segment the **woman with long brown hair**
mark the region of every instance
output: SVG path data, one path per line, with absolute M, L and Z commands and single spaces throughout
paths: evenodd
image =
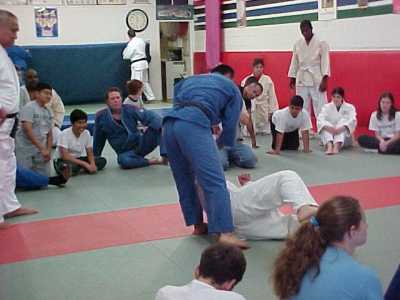
M 363 135 L 358 138 L 358 143 L 362 148 L 377 151 L 383 154 L 400 154 L 400 111 L 397 110 L 395 106 L 395 100 L 393 94 L 389 92 L 385 92 L 379 98 L 377 110 L 371 114 L 369 126 L 369 130 L 375 132 L 375 136 Z
M 383 299 L 382 286 L 376 274 L 370 269 L 357 262 L 352 256 L 357 247 L 365 244 L 367 237 L 367 226 L 364 213 L 357 200 L 351 197 L 337 196 L 324 203 L 318 210 L 316 216 L 311 218 L 309 222 L 302 224 L 295 234 L 287 239 L 286 244 L 276 260 L 272 276 L 274 290 L 279 299 L 304 300 L 351 300 L 362 300 Z

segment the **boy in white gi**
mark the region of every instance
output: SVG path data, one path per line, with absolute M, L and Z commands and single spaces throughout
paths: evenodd
M 207 248 L 202 254 L 199 266 L 195 269 L 195 279 L 185 286 L 166 286 L 160 289 L 156 295 L 155 300 L 242 300 L 246 300 L 243 296 L 231 290 L 242 280 L 246 267 L 246 260 L 241 250 L 237 247 L 228 244 L 218 243 Z
M 23 107 L 20 113 L 21 126 L 17 132 L 16 141 L 16 152 L 17 162 L 23 167 L 39 173 L 48 177 L 50 173 L 50 166 L 52 143 L 52 115 L 46 104 L 50 102 L 52 95 L 52 89 L 50 85 L 46 83 L 38 83 L 36 87 L 37 92 L 37 96 L 35 100 L 30 102 Z
M 87 129 L 87 121 L 88 117 L 86 113 L 79 109 L 74 109 L 70 115 L 70 119 L 72 126 L 62 131 L 57 144 L 57 150 L 60 158 L 54 161 L 54 167 L 57 173 L 62 174 L 64 165 L 66 162 L 72 167 L 72 175 L 77 175 L 82 170 L 92 174 L 104 168 L 106 164 L 106 159 L 102 157 L 95 157 L 93 153 L 93 148 L 92 137 Z
M 320 134 L 321 140 L 326 149 L 325 153 L 328 155 L 337 154 L 341 148 L 351 146 L 353 139 L 352 135 L 357 125 L 356 112 L 355 107 L 351 104 L 344 101 L 344 97 L 345 93 L 343 88 L 337 87 L 332 92 L 332 101 L 324 105 L 317 119 L 317 123 L 318 133 Z
M 255 115 L 253 118 L 255 122 L 255 129 L 256 133 L 266 134 L 270 134 L 270 122 L 273 112 L 279 109 L 279 107 L 275 91 L 274 84 L 272 80 L 269 76 L 264 74 L 264 63 L 263 59 L 259 58 L 255 58 L 253 62 L 253 72 L 242 80 L 241 84 L 242 88 L 249 77 L 254 76 L 257 80 L 262 86 L 263 90 L 262 94 L 254 99 L 253 100 L 255 103 Z
M 252 182 L 249 174 L 243 174 L 238 177 L 240 187 L 238 187 L 228 180 L 227 185 L 230 195 L 233 219 L 235 230 L 239 237 L 250 239 L 283 239 L 297 227 L 299 223 L 308 219 L 316 213 L 318 205 L 302 180 L 294 171 L 287 170 L 274 173 Z M 295 215 L 283 215 L 279 209 L 286 204 L 290 204 L 294 211 Z
M 311 22 L 308 20 L 303 20 L 300 25 L 300 29 L 303 36 L 294 46 L 291 62 L 288 74 L 290 81 L 290 88 L 296 88 L 296 94 L 301 96 L 305 102 L 304 105 L 305 110 L 310 113 L 311 109 L 310 104 L 310 97 L 312 101 L 315 118 L 319 115 L 323 105 L 327 102 L 327 97 L 326 92 L 328 79 L 330 75 L 329 46 L 326 42 L 322 42 L 313 34 Z
M 279 155 L 281 150 L 298 150 L 299 146 L 299 130 L 301 131 L 304 148 L 303 152 L 307 153 L 311 152 L 309 144 L 309 131 L 312 127 L 312 124 L 309 115 L 305 109 L 303 109 L 303 98 L 297 95 L 292 97 L 289 107 L 281 109 L 273 113 L 271 123 L 271 131 L 273 139 L 272 144 L 272 150 L 268 151 L 268 154 Z

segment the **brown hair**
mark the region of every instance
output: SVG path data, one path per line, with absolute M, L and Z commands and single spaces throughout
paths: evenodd
M 216 284 L 222 284 L 233 279 L 235 279 L 237 283 L 241 281 L 246 269 L 246 260 L 241 250 L 237 247 L 229 244 L 222 243 L 218 243 L 210 246 L 202 253 L 199 268 L 199 276 L 212 279 Z
M 319 264 L 322 256 L 329 245 L 334 242 L 342 241 L 346 233 L 354 226 L 358 227 L 362 219 L 363 215 L 362 210 L 357 199 L 346 196 L 336 196 L 323 204 L 318 210 L 316 216 L 312 218 L 310 222 L 303 223 L 293 236 L 289 237 L 286 242 L 285 246 L 276 259 L 272 275 L 273 286 L 276 294 L 280 299 L 287 299 L 296 295 L 300 289 L 302 279 L 306 272 L 311 269 L 315 269 L 314 278 L 318 276 L 320 271 Z
M 121 94 L 119 95 L 122 95 L 121 90 L 117 87 L 111 87 L 107 89 L 105 96 L 105 100 L 108 100 L 109 96 L 109 94 L 113 92 L 117 92 Z
M 126 87 L 129 95 L 137 95 L 139 91 L 143 86 L 143 83 L 140 81 L 135 79 L 127 82 Z
M 253 61 L 252 66 L 254 67 L 260 64 L 263 66 L 264 66 L 264 60 L 261 58 L 255 58 Z
M 382 120 L 383 116 L 383 113 L 381 107 L 381 100 L 384 98 L 388 98 L 391 102 L 391 107 L 389 111 L 389 115 L 387 119 L 392 120 L 396 117 L 395 116 L 397 110 L 395 106 L 395 102 L 393 94 L 390 92 L 384 92 L 380 97 L 378 103 L 377 114 L 377 118 L 378 120 Z

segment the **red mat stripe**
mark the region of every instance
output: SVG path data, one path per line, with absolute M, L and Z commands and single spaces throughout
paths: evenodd
M 149 241 L 187 236 L 191 233 L 191 229 L 184 226 L 179 206 L 178 204 L 170 204 L 139 208 L 66 217 L 58 219 L 53 219 L 17 224 L 9 229 L 0 231 L 0 264 L 4 264 L 40 258 L 131 244 Z M 365 209 L 381 208 L 400 204 L 400 177 L 390 177 L 377 179 L 364 180 L 316 186 L 310 188 L 311 192 L 319 203 L 337 194 L 350 195 L 360 199 Z

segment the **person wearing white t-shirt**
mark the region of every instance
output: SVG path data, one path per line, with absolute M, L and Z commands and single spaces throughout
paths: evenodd
M 242 252 L 238 247 L 223 243 L 217 243 L 207 248 L 202 254 L 199 266 L 195 269 L 195 279 L 186 285 L 182 286 L 165 286 L 158 291 L 154 300 L 184 300 L 188 299 L 195 300 L 246 300 L 243 296 L 231 290 L 241 281 L 246 269 L 246 260 Z
M 95 157 L 93 153 L 92 138 L 87 128 L 87 114 L 81 110 L 75 109 L 70 116 L 70 120 L 72 126 L 62 131 L 57 144 L 57 148 L 60 158 L 54 161 L 54 167 L 57 173 L 59 173 L 59 168 L 63 163 L 68 162 L 71 166 L 73 175 L 77 175 L 82 169 L 89 173 L 95 173 L 105 167 L 106 163 L 106 159 L 102 157 Z
M 383 154 L 400 154 L 400 112 L 395 107 L 395 103 L 393 94 L 389 92 L 384 92 L 379 99 L 378 110 L 372 113 L 370 118 L 369 129 L 370 130 L 375 132 L 375 136 L 363 135 L 358 138 L 358 142 L 361 147 L 371 150 L 375 150 Z
M 271 131 L 273 139 L 272 144 L 272 150 L 268 151 L 269 154 L 278 155 L 280 154 L 281 150 L 298 150 L 300 144 L 299 141 L 299 129 L 301 132 L 303 143 L 303 151 L 307 153 L 311 152 L 309 144 L 309 132 L 312 127 L 311 120 L 307 111 L 303 109 L 304 102 L 301 96 L 295 95 L 292 98 L 288 107 L 275 111 L 272 116 L 271 125 Z

